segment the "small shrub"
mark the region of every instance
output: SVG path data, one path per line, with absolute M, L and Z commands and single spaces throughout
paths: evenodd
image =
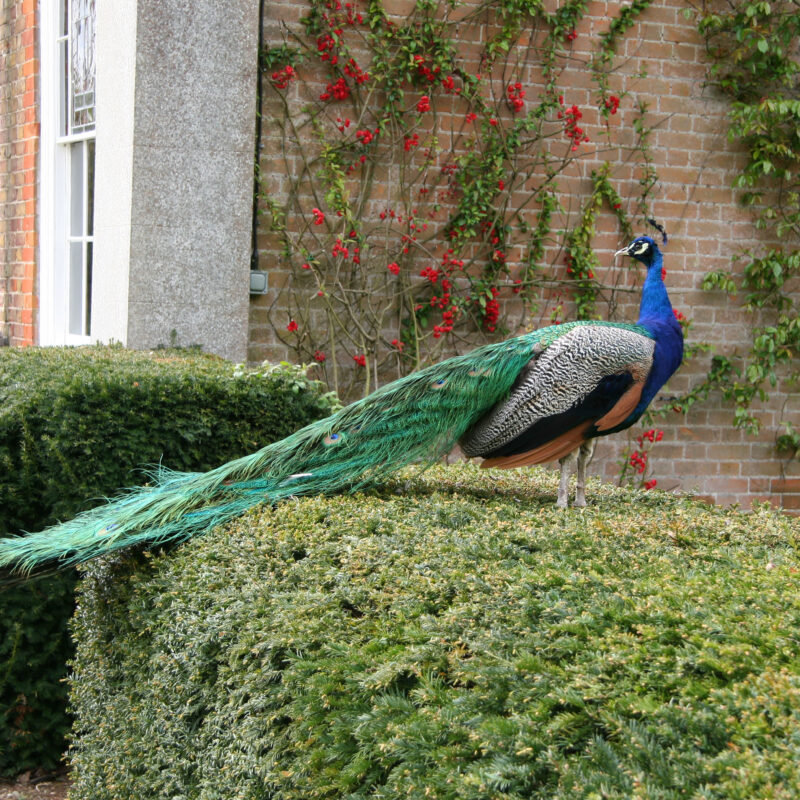
M 142 467 L 161 463 L 175 470 L 203 471 L 285 436 L 309 422 L 333 412 L 339 403 L 318 384 L 304 377 L 302 369 L 286 365 L 249 371 L 214 357 L 171 352 L 137 353 L 119 347 L 0 349 L 0 535 L 40 529 L 83 510 L 125 486 L 147 481 Z M 66 661 L 71 652 L 65 624 L 73 608 L 73 571 L 12 588 L 0 593 L 0 775 L 38 766 L 54 767 L 63 752 L 66 727 Z
M 561 512 L 554 509 L 557 475 L 543 471 L 499 474 L 456 465 L 360 495 L 296 500 L 256 512 L 168 553 L 125 553 L 88 565 L 73 626 L 78 646 L 71 686 L 77 721 L 73 745 L 73 800 L 168 798 L 307 800 L 314 798 L 680 798 L 793 798 L 800 783 L 800 655 L 793 639 L 800 617 L 793 586 L 799 568 L 796 523 L 765 509 L 749 516 L 662 494 L 594 485 L 588 510 Z

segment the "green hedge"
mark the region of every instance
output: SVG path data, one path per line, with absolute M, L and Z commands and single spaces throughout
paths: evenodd
M 456 465 L 361 495 L 291 501 L 255 513 L 167 554 L 126 554 L 89 565 L 73 624 L 78 647 L 70 692 L 76 715 L 72 800 L 183 799 L 312 800 L 316 798 L 564 798 L 790 798 L 800 788 L 800 608 L 797 522 L 764 509 L 752 515 L 715 509 L 657 492 L 634 492 L 593 484 L 587 510 L 555 510 L 556 475 L 543 471 L 499 474 Z
M 286 365 L 247 371 L 215 357 L 166 351 L 153 353 L 132 352 L 119 347 L 0 349 L 0 534 L 37 530 L 86 508 L 123 487 L 147 480 L 142 468 L 160 463 L 177 470 L 205 470 L 285 436 L 312 420 L 329 415 L 339 404 L 318 382 L 306 380 L 301 369 Z M 65 624 L 73 609 L 73 571 L 0 592 L 0 774 L 12 774 L 31 767 L 56 765 L 64 748 L 66 687 L 63 682 L 71 649 Z

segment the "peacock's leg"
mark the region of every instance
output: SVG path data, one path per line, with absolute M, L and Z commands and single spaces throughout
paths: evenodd
M 577 461 L 577 478 L 576 495 L 574 505 L 577 507 L 586 507 L 585 493 L 586 469 L 593 455 L 596 442 L 596 439 L 590 439 L 582 444 L 578 452 Z
M 568 508 L 569 482 L 573 464 L 577 456 L 577 450 L 570 453 L 559 460 L 561 471 L 557 502 L 556 504 L 558 508 Z

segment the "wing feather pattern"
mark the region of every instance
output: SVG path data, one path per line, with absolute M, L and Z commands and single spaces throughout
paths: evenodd
M 554 460 L 565 455 L 587 438 L 615 427 L 625 421 L 637 406 L 652 363 L 655 343 L 645 332 L 606 325 L 585 325 L 576 327 L 554 341 L 523 370 L 507 398 L 497 404 L 473 426 L 461 440 L 462 450 L 470 457 L 480 456 L 486 459 L 486 466 L 512 467 Z

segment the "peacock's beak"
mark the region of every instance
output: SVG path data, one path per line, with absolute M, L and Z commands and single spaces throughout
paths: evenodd
M 629 245 L 615 252 L 614 257 L 615 258 L 619 256 L 620 255 L 629 255 L 629 251 L 631 246 L 629 243 Z

